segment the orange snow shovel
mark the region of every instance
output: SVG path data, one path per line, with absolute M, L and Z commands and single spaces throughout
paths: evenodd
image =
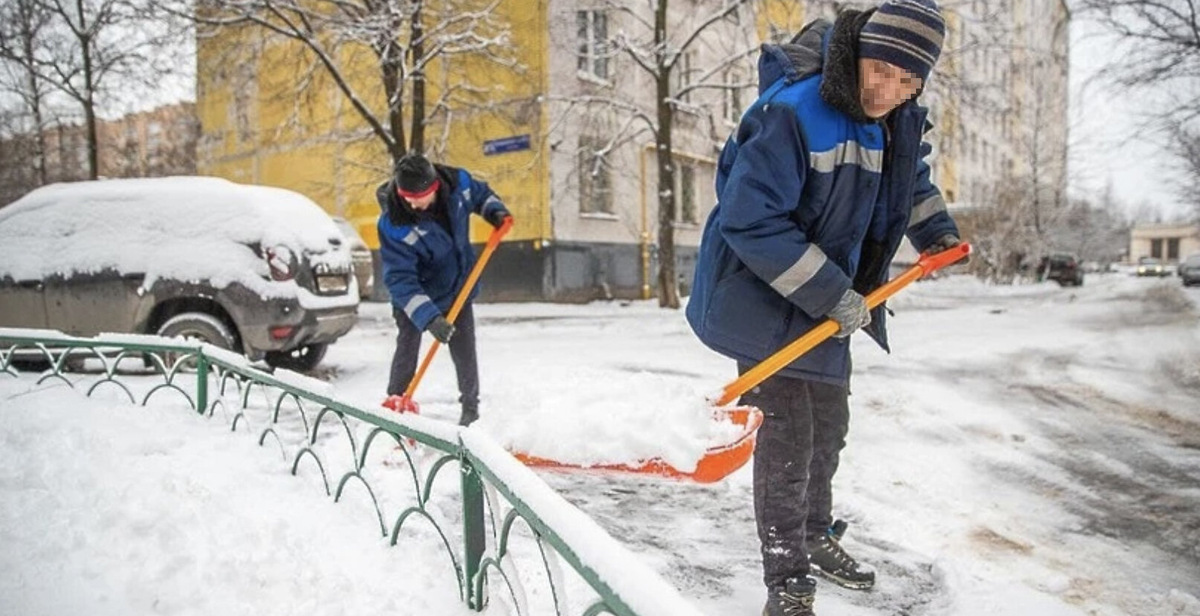
M 514 225 L 514 219 L 508 215 L 501 225 L 493 230 L 466 281 L 456 297 L 446 318 L 451 324 L 455 322 L 488 262 L 502 239 Z M 383 406 L 400 413 L 419 413 L 419 404 L 413 399 L 413 395 L 441 344 L 438 340 L 434 339 L 423 360 L 403 395 L 398 396 L 394 395 L 390 396 L 383 402 Z
M 757 430 L 763 422 L 762 412 L 755 407 L 745 406 L 723 408 L 807 352 L 837 333 L 839 326 L 835 321 L 828 319 L 764 360 L 724 387 L 719 397 L 713 401 L 715 419 L 729 421 L 743 428 L 741 434 L 730 443 L 708 448 L 693 471 L 683 471 L 675 468 L 660 458 L 656 458 L 632 464 L 604 464 L 587 466 L 564 463 L 519 453 L 515 456 L 527 465 L 558 468 L 581 468 L 657 475 L 706 483 L 719 481 L 744 465 L 750 458 L 754 449 Z M 939 253 L 921 255 L 917 263 L 903 273 L 877 289 L 865 298 L 868 307 L 872 309 L 880 305 L 910 283 L 964 258 L 970 253 L 970 244 L 963 243 Z

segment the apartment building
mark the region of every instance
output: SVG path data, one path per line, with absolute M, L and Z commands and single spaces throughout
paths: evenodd
M 109 120 L 101 120 L 98 124 L 98 175 L 102 178 L 158 177 L 173 175 L 194 175 L 196 171 L 196 146 L 199 136 L 199 124 L 196 118 L 194 103 L 184 102 L 159 107 Z M 32 189 L 44 184 L 84 180 L 88 177 L 88 147 L 85 127 L 78 123 L 57 123 L 41 132 L 41 146 L 37 144 L 38 134 L 19 135 L 0 141 L 0 205 L 13 201 Z M 39 161 L 38 151 L 44 152 Z
M 490 183 L 519 221 L 490 264 L 484 297 L 559 300 L 650 296 L 656 284 L 661 165 L 654 135 L 670 127 L 674 181 L 665 189 L 673 201 L 678 283 L 686 293 L 701 229 L 712 207 L 716 155 L 756 93 L 756 50 L 762 42 L 785 40 L 813 17 L 834 15 L 835 3 L 828 0 L 673 1 L 666 19 L 674 64 L 666 94 L 676 109 L 668 121 L 655 106 L 662 93 L 654 76 L 654 4 L 611 0 L 538 0 L 496 5 L 494 21 L 504 24 L 505 62 L 458 56 L 431 61 L 425 75 L 426 101 L 436 101 L 427 123 L 427 151 L 436 159 L 467 168 Z M 198 38 L 198 112 L 201 122 L 199 172 L 298 190 L 355 224 L 376 249 L 374 187 L 387 176 L 390 159 L 385 148 L 347 96 L 297 43 L 242 30 Z M 1011 185 L 1013 177 L 1037 177 L 1048 194 L 1061 194 L 1065 183 L 1066 8 L 1060 1 L 1017 0 L 959 1 L 944 1 L 951 33 L 943 64 L 924 98 L 938 127 L 929 135 L 935 144 L 934 173 L 953 208 L 988 202 L 997 186 Z M 342 67 L 359 103 L 377 114 L 384 112 L 372 56 L 345 51 Z M 468 91 L 475 97 L 466 106 L 446 93 Z M 482 242 L 488 229 L 477 223 L 472 238 Z

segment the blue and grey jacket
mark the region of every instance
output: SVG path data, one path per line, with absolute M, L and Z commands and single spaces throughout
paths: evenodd
M 705 226 L 686 318 L 697 335 L 709 347 L 744 364 L 758 363 L 823 320 L 847 289 L 854 288 L 864 295 L 886 281 L 891 261 L 905 234 L 920 251 L 948 232 L 958 235 L 939 190 L 930 182 L 930 168 L 924 160 L 932 148 L 921 140 L 928 127 L 926 110 L 910 100 L 891 112 L 883 123 L 865 117 L 858 96 L 856 36 L 867 14 L 845 11 L 834 25 L 822 20 L 809 25 L 791 43 L 782 46 L 764 45 L 759 64 L 760 94 L 726 144 L 719 159 L 716 184 L 718 202 Z M 848 385 L 850 366 L 848 338 L 828 340 L 783 369 L 781 375 Z M 874 310 L 867 332 L 887 351 L 884 308 Z
M 465 170 L 435 164 L 440 181 L 436 202 L 428 212 L 417 212 L 397 194 L 393 179 L 379 186 L 376 195 L 382 209 L 378 227 L 384 281 L 389 291 L 394 308 L 402 310 L 419 330 L 424 330 L 430 321 L 447 312 L 474 265 L 476 257 L 469 240 L 469 214 L 473 212 L 491 220 L 498 220 L 508 213 L 504 205 L 485 182 L 473 179 Z M 446 217 L 439 223 L 438 212 Z M 477 292 L 477 288 L 470 293 L 473 300 Z

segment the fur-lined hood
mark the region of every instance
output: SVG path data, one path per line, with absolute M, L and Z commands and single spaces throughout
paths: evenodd
M 858 36 L 863 26 L 873 13 L 872 9 L 867 11 L 846 10 L 840 14 L 834 23 L 821 18 L 808 24 L 789 42 L 781 45 L 763 44 L 759 64 L 759 95 L 781 78 L 791 83 L 818 73 L 822 75 L 820 94 L 828 104 L 861 123 L 875 122 L 863 112 L 859 96 L 858 53 Z

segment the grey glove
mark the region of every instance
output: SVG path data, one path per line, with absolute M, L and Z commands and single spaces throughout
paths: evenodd
M 838 323 L 840 329 L 833 337 L 843 338 L 848 336 L 860 328 L 870 324 L 872 319 L 864 297 L 852 289 L 848 289 L 826 316 Z
M 445 344 L 449 342 L 456 330 L 454 326 L 443 316 L 439 315 L 427 325 L 426 330 L 434 336 L 440 343 Z
M 936 254 L 952 248 L 959 245 L 961 242 L 960 238 L 950 233 L 945 233 L 926 248 L 926 252 L 930 254 Z M 956 263 L 959 264 L 967 264 L 970 260 L 969 254 Z

